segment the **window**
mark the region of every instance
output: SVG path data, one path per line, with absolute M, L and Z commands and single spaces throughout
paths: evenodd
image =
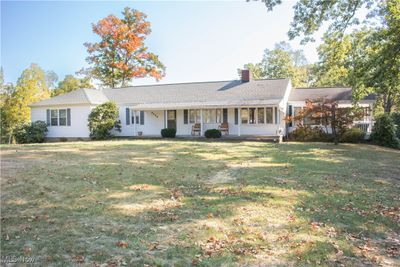
M 293 115 L 294 117 L 299 115 L 302 109 L 301 107 L 294 107 L 293 111 Z
M 304 117 L 304 121 L 303 124 L 306 125 L 320 125 L 321 123 L 321 117 L 316 117 L 311 114 L 308 114 L 310 115 Z
M 51 111 L 51 126 L 58 126 L 58 110 L 56 109 L 52 110 Z
M 268 124 L 272 124 L 273 122 L 273 108 L 271 107 L 267 107 L 266 110 L 266 123 Z
M 249 108 L 249 124 L 256 124 L 256 114 L 255 110 L 257 109 L 254 108 Z
M 208 110 L 204 110 L 204 118 L 203 116 L 204 123 L 215 123 L 216 121 L 216 110 L 214 109 L 206 109 Z
M 265 109 L 263 108 L 258 108 L 257 110 L 258 120 L 258 124 L 264 124 L 265 122 Z
M 216 112 L 216 123 L 221 123 L 222 121 L 222 111 L 221 109 L 217 109 Z
M 143 125 L 144 123 L 144 111 L 133 110 L 132 108 L 131 113 L 131 123 L 134 124 L 139 124 Z
M 247 124 L 248 122 L 248 109 L 246 108 L 242 108 L 241 111 L 241 123 L 243 124 Z
M 131 110 L 131 123 L 134 124 L 135 122 L 135 111 L 133 110 Z
M 62 126 L 66 126 L 67 124 L 67 110 L 65 109 L 60 109 L 59 112 L 59 125 Z
M 47 109 L 46 112 L 46 124 L 49 126 L 70 126 L 71 124 L 71 109 L 67 108 L 68 109 Z
M 200 123 L 201 116 L 200 115 L 200 111 L 199 109 L 193 110 L 194 109 L 190 110 L 189 111 L 189 123 Z

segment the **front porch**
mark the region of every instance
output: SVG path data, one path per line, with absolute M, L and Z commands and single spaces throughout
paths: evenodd
M 284 113 L 280 110 L 278 105 L 268 105 L 266 106 L 248 106 L 205 108 L 194 108 L 166 109 L 162 110 L 154 109 L 139 109 L 132 107 L 126 107 L 124 112 L 119 112 L 125 114 L 125 118 L 121 118 L 122 124 L 122 132 L 118 136 L 153 137 L 161 137 L 160 133 L 163 128 L 172 128 L 176 129 L 176 136 L 184 138 L 203 137 L 205 132 L 210 129 L 219 129 L 223 126 L 228 128 L 226 132 L 223 132 L 223 138 L 228 139 L 234 139 L 238 137 L 242 137 L 253 140 L 257 138 L 271 139 L 273 140 L 283 134 L 285 125 L 283 121 Z

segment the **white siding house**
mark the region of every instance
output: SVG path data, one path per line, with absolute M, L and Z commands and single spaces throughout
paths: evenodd
M 288 124 L 283 120 L 287 115 L 291 115 L 296 108 L 304 106 L 307 99 L 314 99 L 323 97 L 340 100 L 343 105 L 351 105 L 351 88 L 328 88 L 292 89 L 290 79 L 277 79 L 251 80 L 249 72 L 244 69 L 241 80 L 210 82 L 186 83 L 127 87 L 125 88 L 96 90 L 92 89 L 82 89 L 31 104 L 31 121 L 43 120 L 47 122 L 49 131 L 47 137 L 52 138 L 89 138 L 88 116 L 93 108 L 108 101 L 113 101 L 118 105 L 121 124 L 121 132 L 114 131 L 115 136 L 129 137 L 138 136 L 159 136 L 162 128 L 175 128 L 178 136 L 190 136 L 194 125 L 199 124 L 201 128 L 200 135 L 209 129 L 217 129 L 223 123 L 229 125 L 229 136 L 281 136 L 293 129 L 293 125 Z M 369 107 L 374 104 L 374 99 L 363 100 L 361 104 Z M 372 116 L 365 119 L 372 123 Z

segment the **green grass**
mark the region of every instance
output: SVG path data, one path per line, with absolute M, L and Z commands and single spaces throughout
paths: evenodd
M 85 265 L 108 264 L 135 266 L 220 266 L 240 265 L 353 266 L 376 265 L 399 266 L 400 236 L 400 152 L 370 145 L 335 145 L 318 143 L 275 144 L 256 142 L 214 142 L 139 140 L 60 143 L 1 146 L 1 256 L 36 256 L 41 265 L 63 266 L 78 263 Z

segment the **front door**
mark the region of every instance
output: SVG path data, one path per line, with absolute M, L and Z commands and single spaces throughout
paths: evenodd
M 167 128 L 171 128 L 176 129 L 176 110 L 168 110 L 167 113 Z

